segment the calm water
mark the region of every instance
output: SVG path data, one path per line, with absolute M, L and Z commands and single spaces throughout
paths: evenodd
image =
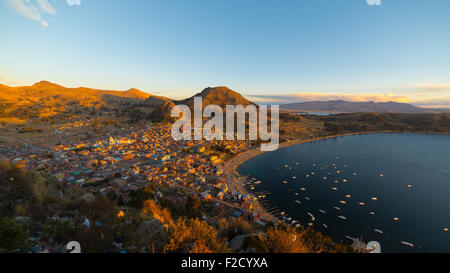
M 319 112 L 318 112 L 304 112 L 300 113 L 296 113 L 299 115 L 309 115 L 324 116 L 335 115 L 336 113 Z
M 444 232 L 444 227 L 450 228 L 450 135 L 439 135 L 388 133 L 356 135 L 311 142 L 288 147 L 253 158 L 240 166 L 239 173 L 261 181 L 251 192 L 268 191 L 272 194 L 267 195 L 267 207 L 276 206 L 303 225 L 313 222 L 307 212 L 314 214 L 313 227 L 336 240 L 346 243 L 352 242 L 344 237 L 362 237 L 365 242 L 374 240 L 380 242 L 382 252 L 450 252 L 450 231 Z M 410 242 L 414 244 L 413 248 L 403 245 L 400 241 Z M 382 230 L 383 234 L 376 233 L 374 229 Z M 338 218 L 341 214 L 346 220 Z M 340 207 L 341 212 L 333 208 Z M 348 204 L 340 204 L 344 200 Z M 362 207 L 359 202 L 366 203 Z M 322 224 L 328 225 L 327 230 Z M 299 200 L 301 205 L 294 201 Z M 309 201 L 304 198 L 309 197 Z

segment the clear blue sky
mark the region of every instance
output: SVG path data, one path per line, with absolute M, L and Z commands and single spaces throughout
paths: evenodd
M 173 97 L 188 96 L 208 86 L 225 85 L 250 97 L 261 100 L 299 100 L 337 98 L 386 100 L 410 101 L 419 105 L 450 105 L 450 0 L 381 0 L 381 5 L 369 6 L 365 0 L 295 0 L 291 1 L 235 0 L 149 0 L 142 1 L 81 0 L 81 5 L 68 5 L 66 0 L 0 0 L 0 26 L 1 40 L 0 82 L 13 85 L 27 85 L 43 79 L 71 87 L 84 86 L 96 88 L 124 90 L 134 87 L 150 93 L 164 94 Z

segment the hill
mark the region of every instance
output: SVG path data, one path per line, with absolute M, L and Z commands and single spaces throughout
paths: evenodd
M 442 109 L 420 108 L 407 103 L 387 102 L 353 102 L 341 100 L 335 100 L 331 101 L 321 101 L 305 102 L 286 104 L 280 106 L 280 109 L 290 111 L 309 111 L 340 113 L 371 112 L 386 113 L 435 113 L 450 112 L 450 109 Z
M 193 108 L 194 96 L 201 96 L 203 100 L 203 106 L 214 104 L 224 107 L 228 105 L 247 105 L 254 104 L 246 99 L 240 94 L 226 87 L 209 87 L 193 96 L 183 100 L 177 101 L 165 97 L 152 95 L 134 88 L 125 91 L 103 90 L 83 87 L 69 88 L 47 81 L 41 81 L 31 86 L 12 87 L 0 84 L 0 122 L 11 124 L 23 124 L 31 121 L 60 122 L 68 120 L 78 120 L 100 116 L 114 120 L 121 119 L 127 121 L 149 120 L 156 121 L 169 121 L 172 107 L 177 104 L 185 104 Z
M 224 86 L 219 87 L 210 87 L 206 88 L 202 91 L 193 96 L 183 100 L 175 102 L 178 104 L 185 104 L 192 108 L 193 107 L 194 97 L 202 96 L 202 102 L 203 106 L 210 104 L 214 104 L 218 105 L 223 108 L 227 105 L 241 105 L 245 106 L 247 105 L 254 104 L 245 98 L 240 94 Z
M 11 118 L 24 120 L 37 119 L 49 120 L 48 119 L 68 117 L 74 115 L 80 117 L 87 115 L 100 115 L 111 112 L 121 113 L 121 111 L 127 111 L 134 107 L 146 108 L 147 112 L 151 112 L 165 103 L 172 100 L 163 97 L 155 96 L 149 94 L 133 88 L 126 91 L 102 90 L 83 87 L 73 88 L 69 88 L 53 83 L 46 81 L 41 81 L 31 86 L 11 87 L 4 85 L 0 85 L 0 118 L 6 119 Z

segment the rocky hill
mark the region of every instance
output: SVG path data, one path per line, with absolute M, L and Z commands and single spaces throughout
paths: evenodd
M 193 108 L 194 97 L 198 97 L 198 96 L 202 97 L 202 101 L 203 107 L 210 104 L 215 104 L 220 106 L 224 108 L 227 105 L 241 105 L 245 106 L 250 104 L 254 104 L 245 98 L 240 94 L 224 86 L 219 87 L 209 87 L 189 98 L 175 102 L 178 104 L 185 104 Z

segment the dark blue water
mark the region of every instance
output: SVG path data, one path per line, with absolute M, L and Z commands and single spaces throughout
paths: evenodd
M 249 192 L 268 191 L 272 194 L 267 195 L 267 207 L 277 207 L 304 225 L 312 222 L 314 228 L 338 241 L 351 243 L 345 236 L 362 237 L 364 242 L 373 241 L 381 242 L 381 252 L 450 252 L 450 231 L 445 232 L 443 228 L 450 228 L 450 135 L 433 135 L 405 133 L 381 133 L 375 134 L 346 136 L 301 144 L 284 148 L 255 157 L 241 165 L 238 171 L 243 175 L 247 175 L 263 182 Z M 415 247 L 403 245 L 400 241 L 411 242 Z M 311 213 L 317 218 L 313 222 L 307 212 Z M 338 219 L 339 215 L 346 216 L 346 220 Z M 374 229 L 382 230 L 383 234 L 376 233 Z M 297 204 L 294 200 L 299 200 L 302 204 Z M 348 204 L 340 204 L 341 199 Z M 359 202 L 366 203 L 362 207 Z M 341 211 L 334 209 L 336 205 Z M 324 210 L 326 215 L 318 211 Z M 284 179 L 288 184 L 281 183 Z M 304 198 L 309 197 L 309 201 Z

